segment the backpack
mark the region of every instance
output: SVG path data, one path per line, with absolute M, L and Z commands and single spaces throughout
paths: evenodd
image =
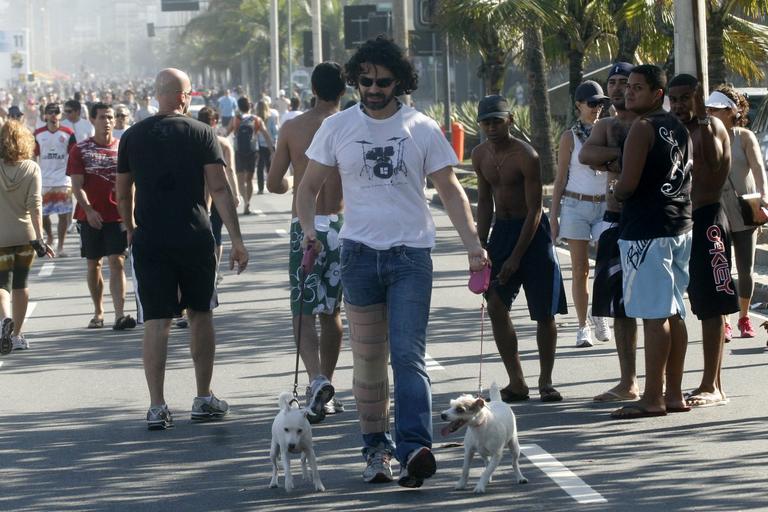
M 237 151 L 237 153 L 246 154 L 254 153 L 257 149 L 254 139 L 255 125 L 255 116 L 251 115 L 247 115 L 242 117 L 238 128 L 235 135 L 235 140 Z

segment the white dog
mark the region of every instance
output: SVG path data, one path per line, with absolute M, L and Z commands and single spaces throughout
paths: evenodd
M 486 403 L 484 399 L 465 394 L 450 402 L 451 408 L 441 412 L 441 418 L 451 423 L 442 430 L 443 435 L 454 432 L 467 425 L 464 441 L 465 454 L 461 478 L 454 488 L 463 489 L 467 485 L 470 463 L 475 453 L 479 453 L 485 463 L 485 468 L 474 490 L 475 493 L 484 493 L 487 485 L 501 460 L 505 445 L 511 450 L 513 457 L 513 467 L 518 484 L 528 483 L 519 468 L 519 458 L 520 454 L 515 417 L 509 405 L 502 401 L 498 387 L 494 382 L 490 389 L 491 402 Z
M 312 434 L 310 425 L 307 419 L 308 410 L 300 408 L 290 392 L 282 392 L 279 398 L 280 411 L 275 418 L 272 425 L 272 437 L 270 453 L 273 470 L 270 488 L 278 487 L 278 457 L 281 457 L 285 475 L 284 486 L 287 493 L 294 489 L 294 485 L 290 465 L 290 454 L 301 454 L 301 461 L 303 478 L 308 481 L 307 461 L 311 467 L 313 483 L 316 491 L 324 491 L 325 489 L 320 479 L 315 454 L 312 443 Z

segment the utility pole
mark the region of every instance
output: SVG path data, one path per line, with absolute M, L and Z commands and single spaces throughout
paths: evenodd
M 292 5 L 291 0 L 287 0 L 287 34 L 288 42 L 287 40 L 288 60 L 287 64 L 288 80 L 288 86 L 287 97 L 291 99 L 293 88 L 292 82 L 293 68 L 293 59 L 292 36 Z
M 278 25 L 277 0 L 270 0 L 270 67 L 271 95 L 275 100 L 278 96 L 279 86 L 279 58 Z
M 686 73 L 696 76 L 701 80 L 705 96 L 708 92 L 707 50 L 706 35 L 706 8 L 704 0 L 682 0 L 674 2 L 674 48 L 675 70 L 677 74 Z
M 316 66 L 323 62 L 324 57 L 322 53 L 321 5 L 320 0 L 312 0 L 311 3 L 312 31 L 313 64 Z
M 409 45 L 408 36 L 408 32 L 411 9 L 409 7 L 412 3 L 408 0 L 393 0 L 392 7 L 392 29 L 394 42 L 399 46 L 407 51 Z

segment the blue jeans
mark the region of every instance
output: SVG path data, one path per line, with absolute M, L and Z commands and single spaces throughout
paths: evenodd
M 430 249 L 399 246 L 384 250 L 376 250 L 358 242 L 344 239 L 341 251 L 342 279 L 345 301 L 352 305 L 361 307 L 379 304 L 386 304 L 391 363 L 394 377 L 395 443 L 389 432 L 363 434 L 363 455 L 367 456 L 371 450 L 383 447 L 393 453 L 401 463 L 405 463 L 408 454 L 415 449 L 432 446 L 432 420 L 431 383 L 425 366 L 426 332 L 429 315 L 432 285 L 432 263 Z

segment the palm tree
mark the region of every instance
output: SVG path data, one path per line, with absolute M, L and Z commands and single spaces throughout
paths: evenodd
M 541 28 L 538 24 L 527 23 L 523 33 L 525 53 L 525 64 L 528 74 L 530 97 L 529 102 L 531 125 L 532 144 L 539 154 L 543 183 L 549 183 L 554 179 L 555 163 L 553 143 L 551 136 L 550 121 L 550 110 L 545 69 L 546 65 L 546 59 L 544 53 Z
M 729 69 L 749 80 L 764 79 L 764 74 L 759 65 L 768 59 L 768 27 L 751 20 L 768 15 L 768 0 L 707 0 L 707 41 L 709 60 L 708 68 L 710 87 L 726 82 Z

